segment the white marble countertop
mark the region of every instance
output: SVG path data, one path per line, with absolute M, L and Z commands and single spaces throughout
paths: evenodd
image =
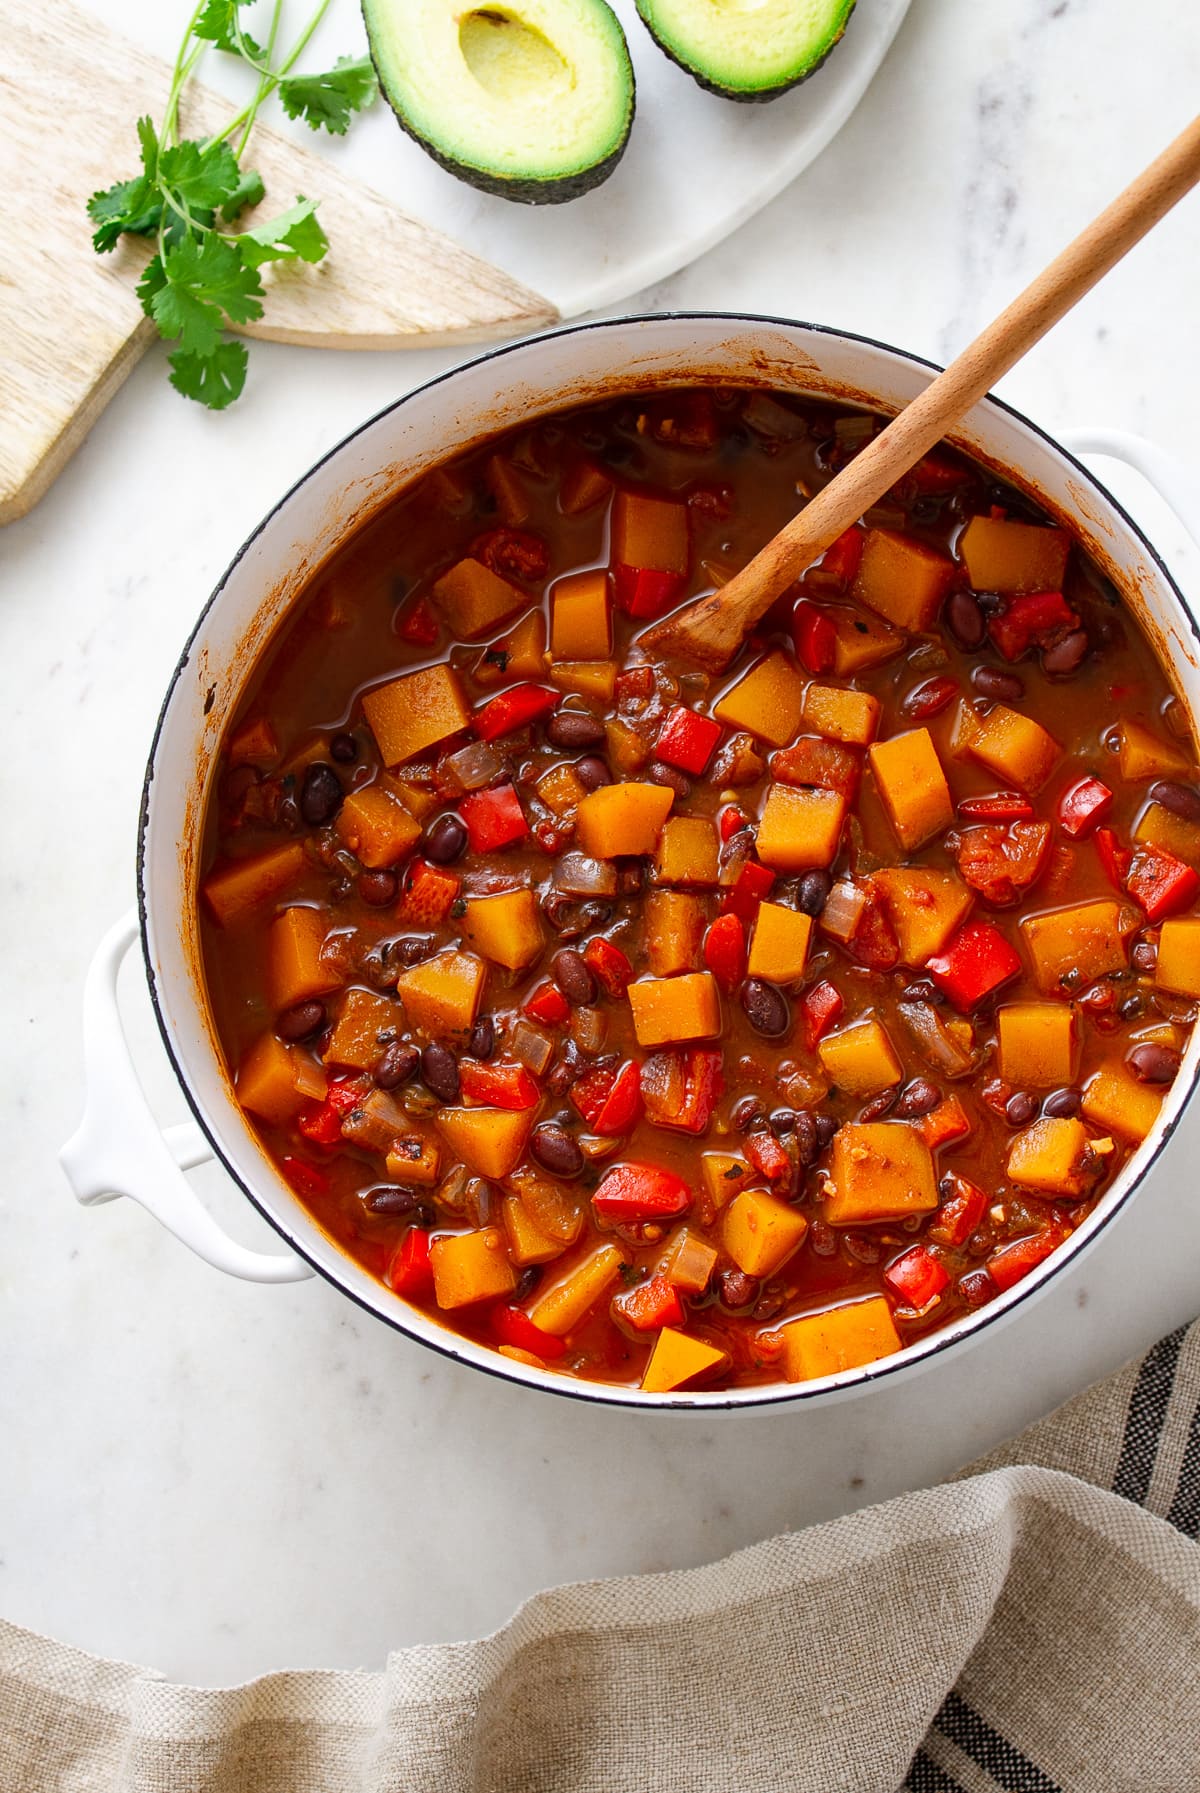
M 1200 1115 L 1119 1225 L 1016 1324 L 903 1385 L 818 1410 L 710 1417 L 601 1411 L 500 1385 L 404 1342 L 320 1281 L 274 1289 L 235 1284 L 204 1267 L 131 1204 L 78 1210 L 54 1159 L 80 1108 L 79 991 L 96 939 L 132 899 L 135 821 L 144 760 L 162 691 L 193 618 L 231 554 L 279 492 L 364 415 L 454 360 L 448 353 L 352 357 L 255 345 L 248 395 L 226 416 L 209 416 L 171 393 L 156 353 L 136 371 L 47 500 L 0 536 L 0 669 L 4 711 L 0 925 L 5 945 L 3 1087 L 7 1158 L 0 1199 L 0 1614 L 94 1650 L 146 1662 L 174 1677 L 222 1683 L 281 1666 L 380 1666 L 389 1647 L 486 1632 L 536 1588 L 565 1579 L 686 1565 L 939 1477 L 1200 1310 L 1200 1210 L 1187 1151 L 1200 1145 Z M 1200 87 L 1200 18 L 1159 0 L 1131 12 L 1120 0 L 915 0 L 892 54 L 848 128 L 805 176 L 731 240 L 639 301 L 641 307 L 745 308 L 837 323 L 943 360 L 1191 116 Z M 1003 394 L 1052 430 L 1086 421 L 1136 429 L 1183 455 L 1193 451 L 1200 377 L 1200 198 L 1192 197 L 1002 385 Z M 183 1117 L 133 969 L 127 970 L 129 1016 L 146 1082 L 165 1120 Z M 1116 485 L 1200 597 L 1200 558 L 1129 475 Z M 237 1237 L 263 1243 L 266 1229 L 215 1172 L 202 1185 Z

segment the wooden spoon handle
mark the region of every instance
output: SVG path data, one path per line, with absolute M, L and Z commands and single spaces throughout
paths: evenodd
M 690 659 L 717 671 L 729 661 L 745 633 L 812 561 L 936 444 L 1040 338 L 1200 180 L 1200 120 L 1199 116 L 987 326 L 982 333 L 719 591 L 688 606 L 641 636 L 642 644 L 653 651 Z

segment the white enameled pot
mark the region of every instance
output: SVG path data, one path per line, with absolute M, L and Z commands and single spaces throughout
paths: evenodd
M 1125 1208 L 1165 1147 L 1198 1078 L 1199 1028 L 1153 1133 L 1065 1246 L 994 1303 L 878 1364 L 811 1383 L 653 1396 L 545 1372 L 506 1359 L 453 1333 L 380 1286 L 326 1237 L 283 1182 L 236 1105 L 207 1009 L 197 928 L 196 875 L 202 819 L 219 743 L 248 671 L 310 576 L 353 529 L 431 465 L 508 424 L 640 387 L 697 383 L 754 383 L 896 411 L 933 377 L 930 364 L 882 344 L 825 328 L 766 318 L 705 314 L 650 316 L 587 324 L 498 349 L 405 396 L 341 443 L 286 495 L 241 550 L 201 615 L 166 694 L 147 770 L 138 856 L 139 917 L 117 924 L 98 949 L 84 996 L 88 1099 L 83 1124 L 61 1153 L 65 1171 L 81 1202 L 131 1195 L 215 1267 L 248 1279 L 281 1283 L 318 1271 L 365 1308 L 423 1344 L 513 1381 L 594 1401 L 697 1410 L 830 1398 L 909 1371 L 966 1341 L 1020 1309 Z M 1134 606 L 1194 717 L 1200 712 L 1200 634 L 1164 564 L 1127 515 L 1074 455 L 1004 404 L 990 398 L 977 406 L 952 439 L 967 452 L 1002 470 L 1075 530 Z M 115 1001 L 116 969 L 140 928 L 147 976 L 164 1043 L 197 1122 L 162 1133 L 149 1113 L 122 1036 Z M 182 1171 L 214 1153 L 291 1250 L 265 1255 L 232 1243 L 199 1202 Z M 1110 431 L 1078 437 L 1075 448 L 1131 459 L 1188 520 L 1188 481 L 1151 446 Z

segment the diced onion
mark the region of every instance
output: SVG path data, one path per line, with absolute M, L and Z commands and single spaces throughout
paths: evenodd
M 556 890 L 573 895 L 611 897 L 617 893 L 617 870 L 612 863 L 599 861 L 579 851 L 572 851 L 562 856 L 556 863 L 553 882 Z
M 820 918 L 822 930 L 843 944 L 849 943 L 857 930 L 867 903 L 866 892 L 846 879 L 835 884 L 831 890 Z
M 511 1052 L 534 1076 L 541 1077 L 554 1054 L 554 1042 L 550 1035 L 534 1023 L 526 1019 L 522 1019 L 515 1024 L 509 1043 Z
M 487 742 L 477 742 L 462 748 L 447 757 L 441 769 L 464 791 L 472 791 L 484 788 L 501 772 L 504 763 L 500 755 Z
M 974 1057 L 955 1040 L 935 1008 L 928 1002 L 902 1002 L 899 1006 L 899 1013 L 919 1047 L 932 1065 L 951 1078 L 963 1076 L 973 1069 Z

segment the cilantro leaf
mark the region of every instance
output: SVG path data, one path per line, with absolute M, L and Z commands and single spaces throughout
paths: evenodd
M 238 239 L 244 262 L 254 269 L 266 261 L 298 259 L 310 263 L 319 262 L 327 252 L 328 240 L 316 216 L 315 203 L 300 195 L 296 204 L 275 218 L 240 235 Z
M 237 185 L 223 202 L 220 209 L 222 218 L 230 222 L 235 221 L 245 209 L 258 205 L 265 196 L 265 187 L 262 177 L 257 170 L 240 171 Z
M 241 178 L 236 156 L 227 142 L 219 141 L 207 145 L 188 139 L 160 152 L 158 166 L 159 182 L 169 189 L 188 213 L 210 215 L 237 190 Z
M 244 388 L 248 355 L 244 344 L 224 338 L 209 353 L 181 350 L 169 356 L 171 384 L 182 394 L 214 410 L 223 410 L 238 397 Z
M 148 180 L 157 183 L 159 147 L 158 139 L 152 119 L 147 115 L 142 115 L 137 121 L 136 126 L 144 172 Z
M 344 57 L 338 59 L 333 69 L 317 74 L 289 77 L 279 83 L 278 94 L 285 113 L 292 118 L 302 117 L 314 131 L 323 127 L 332 134 L 345 134 L 353 113 L 369 105 L 378 92 L 374 68 L 368 56 L 358 58 Z
M 261 60 L 264 54 L 262 47 L 244 30 L 239 31 L 238 13 L 242 0 L 207 0 L 204 8 L 191 28 L 195 36 L 213 43 L 219 49 L 229 54 L 242 55 L 244 51 L 249 58 Z
M 190 236 L 149 264 L 137 292 L 165 339 L 179 338 L 181 348 L 202 355 L 211 355 L 219 342 L 225 317 L 234 322 L 245 322 L 262 315 L 262 286 L 255 269 L 246 266 L 237 247 L 210 233 L 202 242 Z
M 162 208 L 154 188 L 144 175 L 113 184 L 109 189 L 94 193 L 87 202 L 87 214 L 96 226 L 92 239 L 94 250 L 102 254 L 111 252 L 122 234 L 149 235 L 155 230 L 161 217 Z

